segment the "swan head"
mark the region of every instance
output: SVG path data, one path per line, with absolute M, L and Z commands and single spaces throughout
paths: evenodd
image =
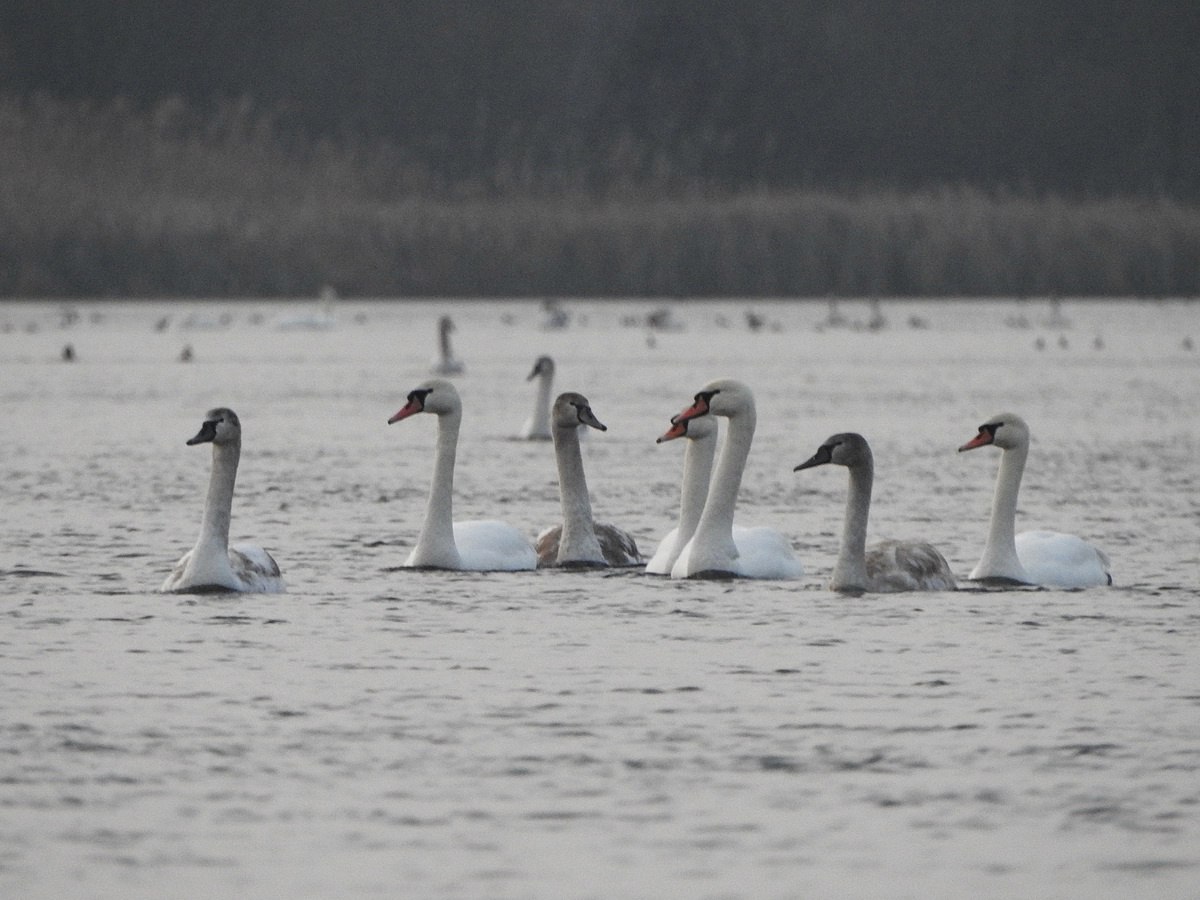
M 406 404 L 388 420 L 388 425 L 422 412 L 443 415 L 461 410 L 461 403 L 457 390 L 450 382 L 443 379 L 429 379 L 407 394 Z
M 678 415 L 671 418 L 671 426 L 664 434 L 657 438 L 656 443 L 661 443 L 680 438 L 686 438 L 690 440 L 701 440 L 712 437 L 716 433 L 717 427 L 715 422 L 711 416 L 705 416 L 683 420 Z
M 957 449 L 961 452 L 983 446 L 992 445 L 1004 450 L 1027 446 L 1029 442 L 1029 429 L 1024 420 L 1016 413 L 1000 413 L 980 425 L 976 436 Z
M 872 463 L 872 454 L 867 440 L 857 433 L 840 433 L 827 438 L 810 458 L 795 467 L 793 472 L 828 464 L 840 465 L 852 468 Z
M 754 397 L 749 387 L 742 382 L 731 378 L 722 378 L 711 382 L 694 395 L 693 404 L 685 409 L 672 419 L 683 421 L 694 419 L 708 415 L 717 415 L 733 417 L 742 412 L 754 410 Z
M 554 402 L 552 410 L 552 417 L 555 428 L 573 429 L 581 425 L 585 425 L 605 432 L 608 428 L 599 421 L 594 414 L 586 397 L 581 394 L 573 392 L 567 392 L 559 395 Z
M 452 319 L 449 315 L 444 315 L 439 318 L 439 332 L 444 335 L 455 331 L 455 327 Z
M 241 431 L 240 422 L 237 416 L 230 408 L 214 408 L 207 412 L 199 432 L 185 443 L 190 446 L 205 443 L 212 443 L 216 445 L 240 443 Z
M 555 365 L 553 359 L 547 355 L 543 355 L 538 357 L 531 372 L 527 377 L 528 382 L 540 376 L 544 376 L 549 377 L 554 375 L 555 369 Z

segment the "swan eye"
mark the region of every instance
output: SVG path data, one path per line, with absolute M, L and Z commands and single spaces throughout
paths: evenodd
M 994 438 L 998 429 L 1004 425 L 1003 421 L 994 423 L 988 423 L 980 426 L 980 432 L 986 432 L 990 437 Z
M 407 402 L 411 404 L 415 403 L 423 409 L 427 397 L 432 391 L 432 389 L 417 389 L 410 392 L 407 396 Z

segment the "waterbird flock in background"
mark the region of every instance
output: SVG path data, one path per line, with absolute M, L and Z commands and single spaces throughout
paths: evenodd
M 774 528 L 735 524 L 736 502 L 756 423 L 755 398 L 748 384 L 725 377 L 701 386 L 687 407 L 674 415 L 658 441 L 686 440 L 678 521 L 646 562 L 631 534 L 615 525 L 594 520 L 579 444 L 580 429 L 606 430 L 583 394 L 565 391 L 551 402 L 555 365 L 549 356 L 538 357 L 527 380 L 537 380 L 534 409 L 519 435 L 529 440 L 552 440 L 558 469 L 561 518 L 529 542 L 518 529 L 498 520 L 453 520 L 453 475 L 464 403 L 448 377 L 465 371 L 451 348 L 452 319 L 443 315 L 438 322 L 438 353 L 430 367 L 435 376 L 414 387 L 388 425 L 427 412 L 438 418 L 434 466 L 423 525 L 405 565 L 414 568 L 480 571 L 516 571 L 540 568 L 642 567 L 647 574 L 684 578 L 800 579 L 805 571 L 788 538 Z M 968 580 L 988 585 L 1035 585 L 1064 589 L 1111 585 L 1111 565 L 1105 553 L 1077 536 L 1042 530 L 1015 533 L 1017 496 L 1029 449 L 1029 427 L 1018 414 L 1006 412 L 986 420 L 960 452 L 991 445 L 1002 451 L 985 547 Z M 928 542 L 889 540 L 866 545 L 874 462 L 867 438 L 854 432 L 829 436 L 795 472 L 830 464 L 847 468 L 849 484 L 842 539 L 828 587 L 848 594 L 956 590 L 956 581 L 943 555 Z M 250 544 L 229 545 L 232 502 L 241 442 L 241 424 L 232 410 L 219 407 L 206 413 L 200 431 L 187 444 L 212 443 L 212 467 L 199 538 L 162 585 L 163 592 L 218 590 L 269 592 L 286 589 L 279 567 L 268 552 Z M 543 328 L 565 327 L 561 306 L 548 306 Z M 717 418 L 725 418 L 724 437 L 717 454 Z M 328 327 L 333 312 L 325 309 L 320 327 Z M 877 306 L 870 321 L 882 328 Z M 831 318 L 841 313 L 831 304 Z

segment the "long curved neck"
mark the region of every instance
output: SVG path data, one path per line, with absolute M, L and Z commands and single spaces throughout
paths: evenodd
M 559 546 L 558 561 L 603 561 L 603 555 L 595 534 L 591 506 L 583 466 L 577 427 L 556 427 L 553 432 L 560 489 L 560 498 L 563 523 Z
M 212 455 L 212 466 L 199 539 L 197 546 L 207 548 L 224 553 L 228 546 L 232 505 L 236 476 L 240 455 L 240 440 L 231 443 L 213 444 Z
M 418 542 L 410 558 L 410 565 L 421 566 L 457 567 L 460 563 L 453 533 L 453 512 L 452 508 L 453 482 L 457 445 L 461 421 L 461 412 L 455 411 L 438 415 L 438 423 L 433 474 L 424 521 Z
M 736 572 L 738 554 L 732 533 L 736 502 L 742 476 L 752 442 L 756 423 L 756 412 L 751 404 L 729 416 L 725 436 L 707 499 L 693 538 L 687 566 L 689 576 L 711 571 L 718 572 Z
M 677 530 L 676 548 L 681 549 L 695 532 L 708 496 L 716 450 L 715 433 L 703 437 L 688 440 L 684 456 L 681 493 L 680 512 Z
M 849 488 L 841 543 L 830 585 L 833 590 L 866 589 L 868 582 L 865 561 L 866 537 L 873 481 L 873 460 L 869 458 L 849 468 Z
M 971 577 L 978 578 L 991 576 L 1027 580 L 1027 576 L 1017 556 L 1015 544 L 1015 518 L 1020 485 L 1028 453 L 1028 445 L 1003 450 L 997 476 L 988 535 L 982 557 Z

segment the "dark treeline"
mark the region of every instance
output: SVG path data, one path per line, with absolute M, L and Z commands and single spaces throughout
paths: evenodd
M 741 0 L 121 0 L 8 0 L 0 6 L 0 295 L 309 295 L 328 283 L 344 294 L 937 295 L 992 294 L 1195 295 L 1200 288 L 1200 8 L 1196 0 Z
M 326 136 L 342 141 L 387 138 L 446 181 L 476 180 L 498 189 L 578 183 L 604 187 L 619 179 L 688 184 L 699 178 L 723 188 L 971 185 L 1078 194 L 1162 193 L 1195 199 L 1200 187 L 1200 4 L 1192 0 L 485 0 L 126 0 L 7 0 L 0 11 L 0 81 L 10 93 L 103 101 L 120 96 L 145 109 L 173 96 L 202 111 L 243 95 L 276 114 L 275 125 L 299 141 Z

